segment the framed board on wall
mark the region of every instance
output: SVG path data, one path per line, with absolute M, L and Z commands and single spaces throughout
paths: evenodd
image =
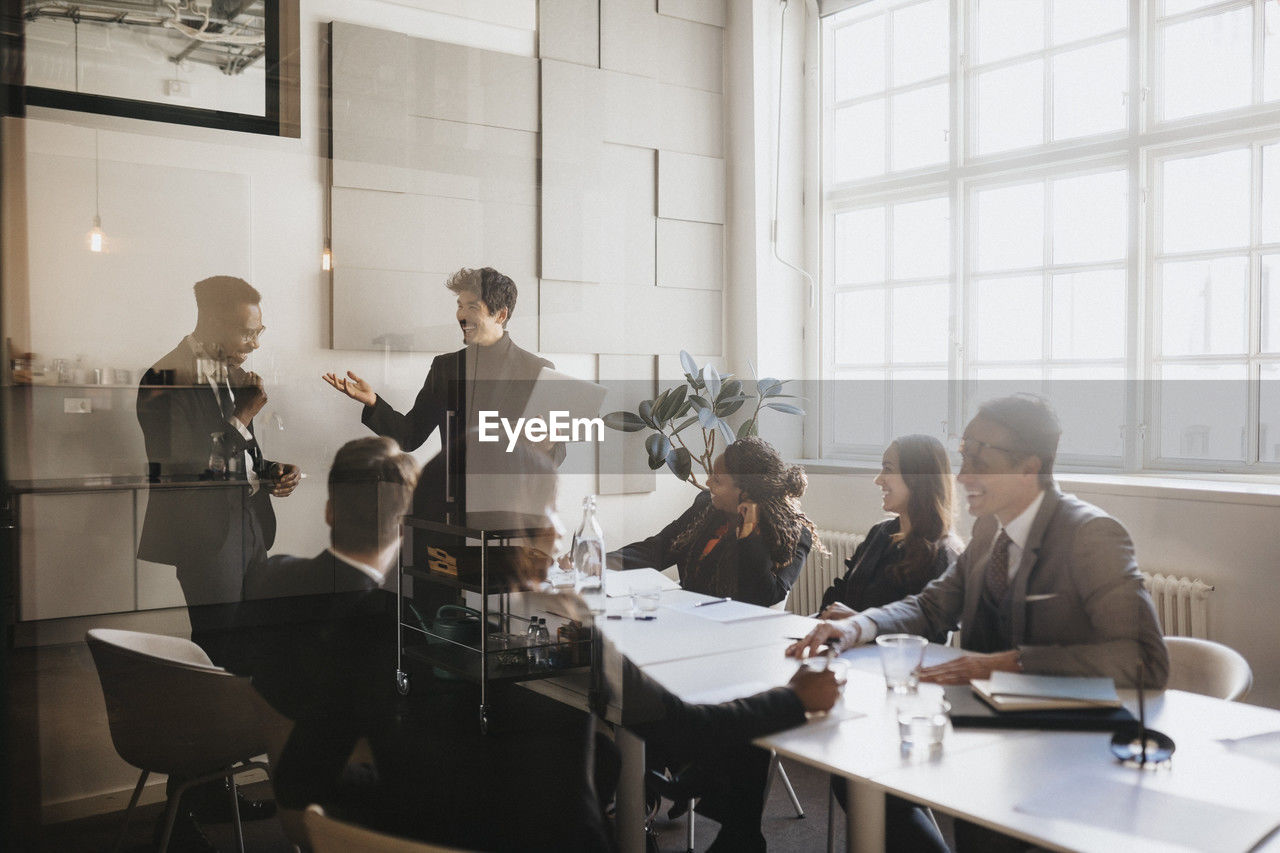
M 108 0 L 79 0 L 73 3 L 50 3 L 43 0 L 3 0 L 22 20 L 21 48 L 24 104 L 221 129 L 291 137 L 300 136 L 299 0 L 190 0 L 153 4 L 125 4 Z

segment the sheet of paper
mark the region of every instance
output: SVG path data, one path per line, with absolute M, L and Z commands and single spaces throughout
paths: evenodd
M 690 704 L 717 704 L 753 695 L 769 690 L 778 685 L 757 681 L 750 681 L 704 690 L 682 698 Z
M 1248 851 L 1280 824 L 1280 803 L 1275 814 L 1260 813 L 1193 799 L 1103 777 L 1070 778 L 1043 787 L 1014 806 L 1015 810 L 1027 814 L 1075 821 L 1114 831 L 1149 838 L 1190 850 Z
M 680 584 L 652 567 L 627 570 L 605 570 L 605 583 L 606 595 L 611 598 L 629 596 L 633 590 L 655 588 L 663 591 L 680 589 Z
M 784 611 L 776 610 L 738 601 L 729 600 L 720 602 L 705 604 L 701 606 L 695 605 L 688 605 L 679 609 L 708 620 L 723 623 L 789 615 Z
M 1280 765 L 1280 732 L 1270 732 L 1252 736 L 1235 739 L 1224 739 L 1220 741 L 1224 746 L 1239 755 Z

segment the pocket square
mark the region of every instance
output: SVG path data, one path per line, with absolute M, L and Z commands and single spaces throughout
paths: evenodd
M 1027 595 L 1025 601 L 1028 603 L 1032 603 L 1052 599 L 1057 597 L 1058 593 L 1049 593 L 1047 594 L 1041 594 Z

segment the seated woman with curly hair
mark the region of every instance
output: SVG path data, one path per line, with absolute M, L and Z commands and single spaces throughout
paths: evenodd
M 812 522 L 801 511 L 798 500 L 808 486 L 802 467 L 788 466 L 770 444 L 755 436 L 735 440 L 715 459 L 707 490 L 700 493 L 687 510 L 658 534 L 609 553 L 609 567 L 619 569 L 650 567 L 661 570 L 676 564 L 683 589 L 768 607 L 784 600 L 799 575 L 816 536 Z

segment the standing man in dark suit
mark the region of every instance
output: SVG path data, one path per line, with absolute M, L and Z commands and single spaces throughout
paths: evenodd
M 174 566 L 191 615 L 192 637 L 216 663 L 225 664 L 225 633 L 232 623 L 247 566 L 264 561 L 275 536 L 275 518 L 269 497 L 287 497 L 296 487 L 301 477 L 297 466 L 266 460 L 257 441 L 252 420 L 268 400 L 260 377 L 242 368 L 248 356 L 257 349 L 263 329 L 260 293 L 243 279 L 216 275 L 194 285 L 198 314 L 196 328 L 145 373 L 139 388 L 136 413 L 145 438 L 151 488 L 137 557 Z
M 461 350 L 436 356 L 412 408 L 405 414 L 395 411 L 366 381 L 349 370 L 345 378 L 332 373 L 323 375 L 328 384 L 364 405 L 360 420 L 377 434 L 395 439 L 406 452 L 414 450 L 439 428 L 444 451 L 425 465 L 415 500 L 415 513 L 424 517 L 438 517 L 457 508 L 453 500 L 456 483 L 446 483 L 447 476 L 461 472 L 456 460 L 464 455 L 468 474 L 504 473 L 507 457 L 500 444 L 477 444 L 474 439 L 479 410 L 493 410 L 509 418 L 519 417 L 542 367 L 553 368 L 553 363 L 515 345 L 505 327 L 515 309 L 518 292 L 513 280 L 490 267 L 479 269 L 460 269 L 444 285 L 457 296 L 456 317 L 466 346 Z M 564 444 L 545 445 L 557 465 L 564 459 Z M 453 453 L 452 469 L 446 456 Z

